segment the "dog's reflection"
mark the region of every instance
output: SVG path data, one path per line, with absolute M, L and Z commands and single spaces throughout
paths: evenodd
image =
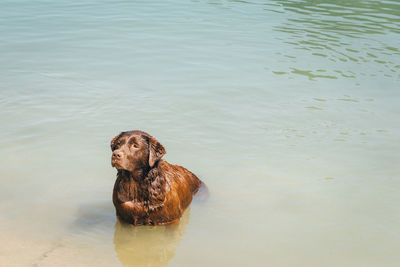
M 190 208 L 188 208 L 180 219 L 180 222 L 172 225 L 162 226 L 135 226 L 124 223 L 119 220 L 118 219 L 115 225 L 114 242 L 116 253 L 123 266 L 166 266 L 169 260 L 174 256 L 176 247 L 183 236 L 186 230 L 187 225 L 189 221 L 190 212 Z

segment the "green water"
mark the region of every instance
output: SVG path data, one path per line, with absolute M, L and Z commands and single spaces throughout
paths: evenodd
M 0 1 L 0 148 L 0 266 L 320 266 L 397 266 L 400 259 L 400 198 L 398 192 L 400 188 L 400 1 L 46 1 L 21 1 Z M 129 227 L 116 221 L 111 195 L 116 172 L 111 168 L 109 142 L 119 131 L 141 129 L 155 136 L 167 150 L 166 161 L 184 166 L 199 176 L 209 186 L 210 196 L 206 202 L 194 201 L 177 227 Z

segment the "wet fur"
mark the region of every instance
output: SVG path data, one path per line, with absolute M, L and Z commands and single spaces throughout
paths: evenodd
M 202 183 L 195 175 L 186 169 L 180 166 L 170 164 L 160 158 L 166 153 L 164 147 L 153 137 L 144 132 L 139 131 L 123 132 L 116 137 L 111 141 L 111 146 L 113 150 L 112 164 L 117 167 L 118 171 L 113 193 L 113 202 L 116 209 L 117 216 L 124 221 L 136 225 L 154 225 L 167 224 L 179 220 L 185 210 L 191 202 L 193 196 L 198 190 Z M 125 148 L 130 141 L 132 136 L 137 136 L 133 139 L 138 143 L 138 148 L 131 149 Z M 123 159 L 114 159 L 119 152 L 123 154 Z

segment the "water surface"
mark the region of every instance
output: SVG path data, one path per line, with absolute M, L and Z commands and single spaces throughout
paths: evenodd
M 400 108 L 399 104 L 400 60 L 400 3 L 396 1 L 154 1 L 3 1 L 0 10 L 0 148 L 0 238 L 0 265 L 9 266 L 373 266 L 398 266 L 400 246 L 400 177 Z M 177 227 L 131 227 L 117 222 L 111 200 L 115 171 L 111 168 L 109 142 L 120 130 L 141 129 L 154 135 L 167 148 L 166 161 L 184 166 L 198 175 L 210 188 L 210 198 L 205 202 L 194 201 Z

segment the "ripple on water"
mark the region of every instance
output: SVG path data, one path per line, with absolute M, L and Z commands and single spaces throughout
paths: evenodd
M 312 80 L 319 78 L 335 79 L 339 77 L 352 79 L 360 76 L 366 71 L 368 76 L 377 76 L 376 72 L 385 77 L 400 78 L 396 63 L 400 60 L 400 52 L 393 40 L 397 38 L 383 38 L 384 35 L 395 36 L 400 33 L 400 2 L 389 1 L 381 2 L 371 1 L 347 2 L 327 1 L 323 3 L 307 0 L 301 1 L 276 1 L 283 8 L 289 16 L 280 24 L 276 26 L 273 30 L 285 35 L 277 37 L 288 45 L 284 56 L 288 58 L 297 58 L 289 62 L 293 70 L 289 72 L 284 69 L 274 70 L 274 74 L 303 75 Z M 327 65 L 327 75 L 316 75 L 316 69 L 323 67 L 325 70 Z M 302 50 L 304 54 L 308 54 L 307 59 L 303 60 L 304 55 L 300 54 L 295 50 Z M 315 66 L 315 70 L 310 68 L 310 63 Z M 306 71 L 303 65 L 308 66 Z

